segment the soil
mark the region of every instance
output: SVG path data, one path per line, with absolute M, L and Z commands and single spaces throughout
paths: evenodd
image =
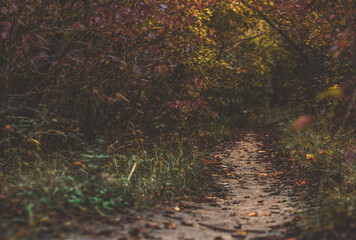
M 215 182 L 207 191 L 204 200 L 199 202 L 189 201 L 182 201 L 173 205 L 169 204 L 138 213 L 133 211 L 129 214 L 124 214 L 118 217 L 117 224 L 109 227 L 105 230 L 101 229 L 99 234 L 94 235 L 69 236 L 68 239 L 115 239 L 119 240 L 130 239 L 198 239 L 206 240 L 211 239 L 217 240 L 224 239 L 293 239 L 295 234 L 293 230 L 299 217 L 300 207 L 292 186 L 281 179 L 272 164 L 273 155 L 267 154 L 262 141 L 260 135 L 252 131 L 244 131 L 239 138 L 217 155 L 212 156 L 217 162 L 216 166 L 217 170 L 214 174 Z

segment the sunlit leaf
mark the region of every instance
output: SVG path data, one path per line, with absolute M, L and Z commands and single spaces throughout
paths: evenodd
M 341 88 L 337 85 L 334 86 L 329 88 L 329 89 L 318 94 L 316 98 L 318 102 L 328 97 L 333 97 L 338 98 L 343 96 L 343 89 Z

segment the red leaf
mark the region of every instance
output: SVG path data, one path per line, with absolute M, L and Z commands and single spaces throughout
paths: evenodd
M 8 8 L 4 7 L 2 7 L 0 11 L 3 15 L 7 15 L 8 11 L 9 11 Z
M 9 33 L 7 32 L 2 32 L 1 35 L 2 39 L 5 40 L 9 37 Z
M 9 22 L 5 22 L 4 25 L 4 29 L 7 33 L 11 28 L 11 23 Z

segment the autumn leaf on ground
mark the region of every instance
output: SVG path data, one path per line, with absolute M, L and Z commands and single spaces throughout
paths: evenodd
M 247 235 L 247 232 L 239 229 L 236 229 L 236 233 L 243 235 Z
M 315 160 L 315 158 L 314 154 L 306 154 L 307 161 L 308 160 Z
M 298 185 L 296 186 L 301 186 L 306 184 L 306 181 L 304 180 L 294 180 L 294 182 L 293 180 L 294 184 Z
M 267 216 L 271 216 L 271 213 L 263 213 L 260 215 Z
M 178 225 L 176 224 L 173 224 L 169 225 L 165 228 L 173 230 L 177 228 Z
M 204 197 L 204 201 L 207 202 L 217 202 L 215 201 L 219 198 L 217 197 Z
M 270 174 L 262 173 L 256 173 L 256 175 L 259 175 L 264 177 L 268 177 L 269 175 Z

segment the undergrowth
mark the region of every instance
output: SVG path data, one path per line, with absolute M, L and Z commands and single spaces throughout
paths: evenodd
M 349 126 L 345 126 L 326 117 L 315 117 L 312 123 L 304 129 L 297 131 L 293 129 L 293 121 L 286 121 L 280 124 L 279 129 L 280 134 L 279 143 L 284 152 L 289 156 L 291 161 L 297 166 L 298 171 L 308 176 L 302 184 L 308 184 L 315 183 L 318 187 L 318 197 L 321 204 L 314 210 L 304 216 L 304 220 L 307 224 L 309 230 L 315 233 L 322 234 L 324 238 L 333 239 L 345 237 L 349 236 L 354 233 L 356 226 L 356 169 L 355 148 L 356 144 L 355 129 Z
M 75 149 L 64 149 L 47 154 L 39 148 L 31 148 L 32 154 L 31 162 L 23 160 L 10 163 L 1 174 L 0 211 L 0 227 L 2 238 L 7 239 L 23 237 L 36 239 L 43 234 L 57 235 L 61 237 L 65 237 L 64 231 L 75 228 L 82 218 L 109 217 L 128 208 L 138 209 L 152 206 L 153 202 L 166 200 L 173 201 L 182 198 L 199 198 L 202 190 L 202 186 L 208 177 L 208 168 L 201 159 L 207 154 L 202 151 L 207 148 L 203 145 L 215 143 L 229 134 L 229 126 L 215 127 L 211 126 L 211 131 L 204 131 L 200 128 L 200 137 L 193 139 L 190 134 L 172 133 L 169 139 L 159 140 L 165 143 L 154 143 L 135 145 L 123 149 L 114 142 L 98 139 L 95 144 L 89 145 L 83 143 Z

